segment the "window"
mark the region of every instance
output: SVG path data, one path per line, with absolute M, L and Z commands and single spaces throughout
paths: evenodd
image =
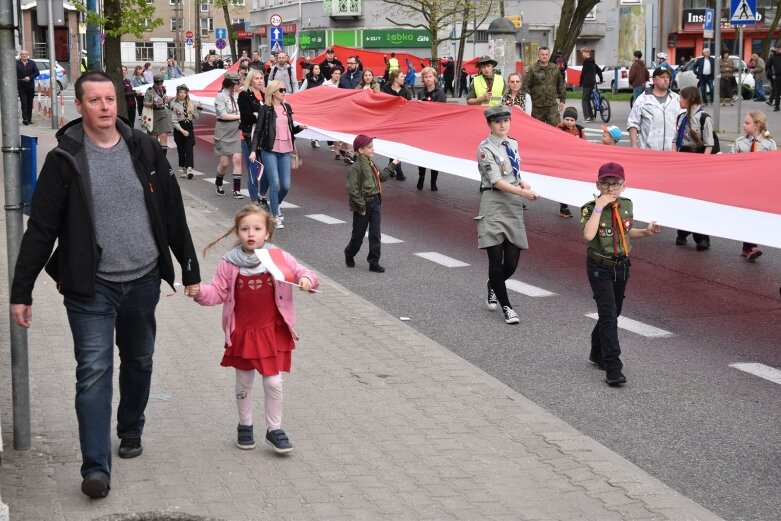
M 245 4 L 245 0 L 231 0 L 231 4 L 233 5 L 240 6 L 244 6 Z
M 202 18 L 200 20 L 201 36 L 209 36 L 210 32 L 214 31 L 213 18 Z
M 476 30 L 473 36 L 473 39 L 477 42 L 488 42 L 488 31 L 486 30 Z
M 182 0 L 169 0 L 169 5 L 174 5 L 178 4 L 180 5 L 182 4 Z
M 201 3 L 201 12 L 209 12 L 209 4 L 207 3 Z
M 176 44 L 172 42 L 167 42 L 167 58 L 170 58 L 175 60 L 176 61 L 178 59 L 177 54 Z
M 586 21 L 596 21 L 597 19 L 596 14 L 597 16 L 597 9 L 595 6 L 586 16 L 584 19 Z
M 171 18 L 170 21 L 170 27 L 171 31 L 179 31 L 183 30 L 184 25 L 183 22 L 183 18 Z
M 153 42 L 136 42 L 135 52 L 136 62 L 149 62 L 153 61 Z
M 152 25 L 153 19 L 149 18 L 145 18 L 144 21 L 144 25 L 145 29 L 147 32 L 151 32 L 152 30 Z
M 232 20 L 234 26 L 239 24 L 243 25 L 245 24 L 245 20 L 242 18 L 237 18 Z

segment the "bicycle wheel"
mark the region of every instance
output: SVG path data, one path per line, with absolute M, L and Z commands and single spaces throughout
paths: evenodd
M 600 117 L 604 123 L 608 123 L 610 119 L 611 115 L 611 110 L 609 102 L 604 96 L 600 96 L 600 106 L 601 104 Z
M 590 100 L 591 115 L 595 118 L 597 117 L 598 111 L 597 105 L 593 96 Z M 588 117 L 588 114 L 584 114 L 584 118 Z

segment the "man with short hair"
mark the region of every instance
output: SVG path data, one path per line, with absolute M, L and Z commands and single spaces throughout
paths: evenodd
M 752 53 L 749 65 L 752 71 L 755 81 L 755 88 L 753 101 L 766 101 L 766 97 L 764 91 L 765 69 L 765 61 L 756 53 Z
M 659 66 L 653 72 L 653 86 L 646 91 L 636 99 L 628 118 L 627 127 L 630 138 L 630 143 L 633 148 L 656 150 L 672 151 L 676 136 L 676 124 L 677 116 L 681 111 L 678 95 L 669 89 L 671 72 L 669 68 Z
M 35 62 L 29 59 L 29 52 L 24 49 L 20 51 L 20 57 L 16 62 L 16 66 L 18 93 L 21 103 L 22 119 L 23 125 L 29 125 L 32 117 L 33 102 L 35 95 L 35 80 L 40 74 Z
M 355 89 L 361 81 L 362 72 L 358 70 L 358 60 L 356 55 L 353 55 L 348 58 L 346 63 L 347 67 L 346 71 L 341 75 L 338 87 L 346 89 Z
M 254 69 L 257 70 L 264 71 L 264 65 L 260 57 L 260 53 L 257 51 L 252 51 L 252 58 L 249 64 L 250 69 Z
M 499 63 L 489 56 L 485 55 L 480 57 L 477 63 L 480 73 L 473 81 L 466 97 L 467 104 L 472 105 L 494 106 L 499 105 L 504 94 L 506 93 L 507 87 L 501 75 L 495 74 L 494 69 Z
M 768 105 L 774 106 L 774 111 L 779 111 L 779 104 L 781 96 L 781 40 L 775 41 L 774 49 L 766 63 L 766 78 L 771 81 L 772 90 L 770 98 L 767 102 Z
M 633 90 L 632 102 L 634 102 L 640 94 L 642 94 L 650 77 L 648 70 L 642 58 L 642 53 L 639 49 L 634 52 L 634 58 L 628 74 L 628 80 Z
M 707 93 L 710 92 L 711 96 L 711 104 L 713 101 L 713 84 L 715 72 L 715 58 L 711 56 L 711 50 L 707 47 L 703 49 L 703 56 L 696 59 L 693 71 L 698 80 L 698 87 L 700 91 L 703 105 L 708 105 Z
M 529 94 L 532 102 L 532 117 L 555 127 L 560 121 L 560 112 L 565 107 L 566 95 L 564 81 L 557 65 L 550 62 L 550 50 L 546 47 L 540 47 L 538 51 L 538 61 L 534 64 L 527 68 L 522 86 L 522 95 Z M 566 204 L 560 203 L 560 218 L 573 218 L 572 212 Z
M 332 78 L 332 70 L 335 68 L 339 68 L 340 70 L 344 70 L 344 67 L 340 60 L 335 57 L 334 50 L 333 48 L 328 48 L 326 52 L 326 57 L 320 64 L 321 74 L 326 78 Z
M 266 79 L 266 85 L 271 81 L 277 80 L 282 82 L 288 93 L 297 92 L 298 90 L 298 82 L 297 82 L 294 69 L 288 61 L 288 55 L 284 52 L 279 52 L 276 57 L 276 64 L 272 66 Z
M 174 253 L 181 270 L 186 295 L 197 289 L 200 280 L 199 265 L 187 224 L 179 185 L 159 143 L 139 130 L 133 130 L 117 116 L 116 90 L 111 78 L 102 71 L 88 71 L 75 82 L 75 107 L 82 116 L 56 132 L 58 144 L 46 157 L 33 198 L 27 230 L 22 240 L 10 293 L 11 316 L 20 327 L 30 328 L 32 317 L 32 294 L 36 279 L 45 266 L 63 297 L 73 339 L 76 362 L 76 409 L 82 458 L 82 493 L 94 499 L 108 496 L 111 482 L 111 433 L 114 345 L 118 346 L 120 359 L 117 434 L 121 441 L 118 453 L 121 458 L 134 458 L 142 454 L 141 438 L 145 422 L 144 413 L 149 397 L 156 330 L 155 309 L 159 299 L 161 278 L 174 288 L 175 271 L 170 251 Z

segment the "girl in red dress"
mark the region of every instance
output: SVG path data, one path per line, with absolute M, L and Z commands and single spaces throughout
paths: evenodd
M 224 255 L 218 266 L 216 275 L 210 284 L 201 284 L 186 294 L 203 306 L 223 304 L 222 322 L 225 333 L 225 351 L 220 365 L 236 368 L 236 398 L 239 417 L 237 445 L 241 449 L 253 449 L 255 445 L 253 431 L 251 394 L 256 370 L 263 376 L 264 402 L 267 425 L 266 440 L 277 453 L 289 453 L 293 448 L 281 425 L 282 415 L 282 371 L 290 372 L 292 350 L 298 337 L 295 331 L 295 310 L 292 297 L 292 285 L 274 279 L 255 253 L 256 249 L 275 248 L 268 243 L 274 233 L 274 219 L 270 214 L 253 204 L 243 208 L 235 215 L 233 227 L 221 237 L 206 246 L 204 253 L 222 239 L 234 233 L 238 236 L 238 244 Z M 282 252 L 284 260 L 303 292 L 318 288 L 319 280 L 315 273 L 301 265 L 288 252 Z

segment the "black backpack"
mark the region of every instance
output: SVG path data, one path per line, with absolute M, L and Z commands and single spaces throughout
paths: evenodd
M 712 136 L 714 143 L 710 154 L 716 154 L 720 152 L 720 144 L 719 139 L 714 128 L 712 132 Z M 704 112 L 702 112 L 700 116 L 700 128 L 704 130 L 704 126 L 706 119 L 711 116 Z

